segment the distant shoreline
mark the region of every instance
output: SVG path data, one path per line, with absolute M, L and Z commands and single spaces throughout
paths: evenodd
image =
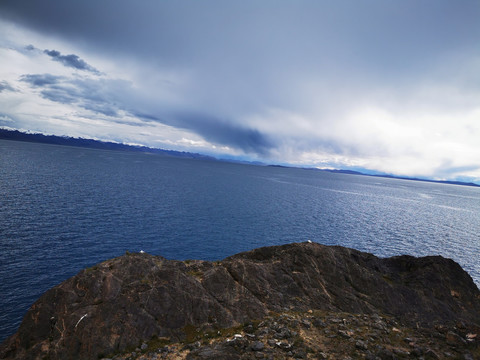
M 455 185 L 467 186 L 476 187 L 480 187 L 480 185 L 475 183 L 469 182 L 454 181 L 444 180 L 436 180 L 419 178 L 405 177 L 391 175 L 385 174 L 368 174 L 360 172 L 349 170 L 320 170 L 335 173 L 339 173 L 352 175 L 356 175 L 376 177 L 396 179 L 403 180 L 415 181 L 444 184 Z
M 358 171 L 342 169 L 324 169 L 299 167 L 284 165 L 267 164 L 256 162 L 228 160 L 224 159 L 218 159 L 214 157 L 197 153 L 168 150 L 143 146 L 130 145 L 84 138 L 77 138 L 65 136 L 47 135 L 39 133 L 28 133 L 17 130 L 13 130 L 0 128 L 0 140 L 10 140 L 27 142 L 60 145 L 87 148 L 108 150 L 149 153 L 165 155 L 183 158 L 198 159 L 246 164 L 258 166 L 266 166 L 282 168 L 293 168 L 314 171 L 319 171 L 342 174 L 367 176 L 424 182 L 466 186 L 475 187 L 480 187 L 477 183 L 448 180 L 437 180 L 411 177 L 397 176 L 386 174 L 370 174 Z
M 152 153 L 172 156 L 186 158 L 193 158 L 215 160 L 215 158 L 203 154 L 153 148 L 143 146 L 129 145 L 120 143 L 110 142 L 84 138 L 75 138 L 66 136 L 46 135 L 39 133 L 27 133 L 16 130 L 0 129 L 0 139 L 35 143 L 69 146 L 96 149 L 105 150 L 124 151 L 133 152 Z

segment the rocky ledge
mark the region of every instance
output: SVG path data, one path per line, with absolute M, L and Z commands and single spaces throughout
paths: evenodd
M 28 311 L 17 333 L 0 345 L 0 359 L 92 359 L 105 357 L 154 359 L 159 358 L 176 359 L 333 358 L 352 358 L 390 359 L 406 357 L 429 358 L 475 358 L 480 355 L 477 339 L 480 328 L 480 292 L 468 274 L 455 261 L 437 256 L 420 258 L 401 256 L 384 259 L 348 248 L 306 242 L 257 249 L 214 262 L 192 260 L 176 261 L 143 253 L 129 253 L 88 268 L 45 293 Z

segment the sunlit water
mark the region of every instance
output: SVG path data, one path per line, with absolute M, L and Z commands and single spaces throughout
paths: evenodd
M 158 155 L 97 150 L 7 141 L 0 140 L 0 341 L 15 332 L 26 310 L 43 292 L 86 267 L 129 251 L 143 251 L 174 259 L 201 259 L 214 260 L 257 247 L 310 240 L 325 244 L 337 244 L 384 256 L 407 254 L 418 256 L 436 254 L 455 259 L 480 285 L 480 188 L 469 187 L 271 167 L 263 167 L 174 158 Z

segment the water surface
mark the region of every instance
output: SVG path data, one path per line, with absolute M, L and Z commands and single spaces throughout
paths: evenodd
M 273 167 L 265 167 L 186 159 L 139 153 L 119 152 L 0 140 L 0 341 L 15 332 L 26 310 L 45 291 L 86 267 L 129 251 L 144 251 L 169 258 L 218 260 L 230 255 L 258 247 L 310 240 L 325 244 L 338 244 L 384 256 L 407 254 L 418 256 L 433 254 L 453 258 L 480 284 L 480 265 L 477 260 L 480 249 L 480 189 L 471 187 Z

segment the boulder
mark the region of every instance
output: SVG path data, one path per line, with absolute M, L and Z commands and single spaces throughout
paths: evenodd
M 425 325 L 459 323 L 480 323 L 480 293 L 469 275 L 455 261 L 438 256 L 418 258 L 403 256 L 382 259 L 370 254 L 338 246 L 325 246 L 315 243 L 306 242 L 257 249 L 232 256 L 218 262 L 200 261 L 175 261 L 144 253 L 126 254 L 86 269 L 45 293 L 27 312 L 17 332 L 0 346 L 0 359 L 93 359 L 135 347 L 155 337 L 181 341 L 203 329 L 216 329 L 230 327 L 252 320 L 264 318 L 269 312 L 321 310 L 367 314 L 384 313 L 410 325 Z

